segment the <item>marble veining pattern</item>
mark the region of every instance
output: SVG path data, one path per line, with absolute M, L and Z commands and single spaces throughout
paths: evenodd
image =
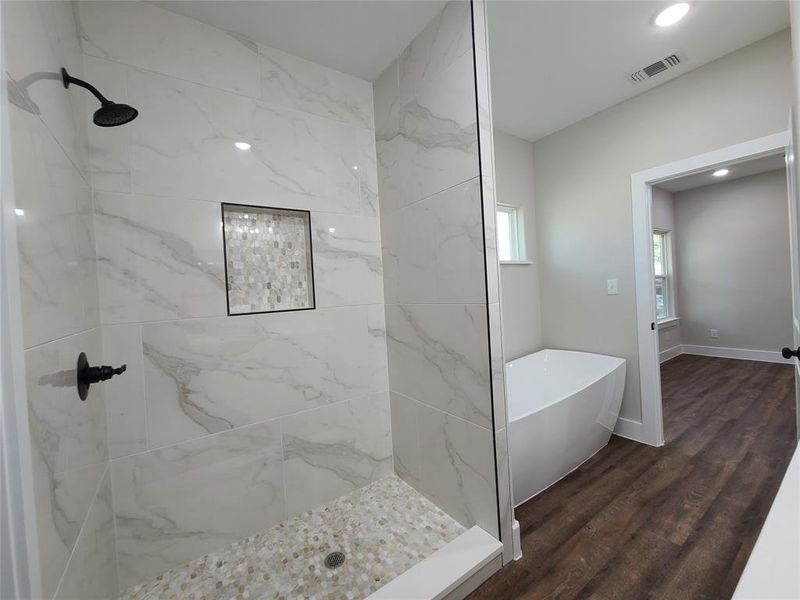
M 387 370 L 382 316 L 371 305 L 319 310 L 147 324 L 142 329 L 145 387 L 150 445 L 156 447 L 357 397 L 387 389 Z
M 410 304 L 406 305 L 387 305 L 387 336 L 391 389 L 486 428 L 491 428 L 489 360 L 487 342 L 486 306 L 478 304 L 453 305 L 449 304 Z
M 389 476 L 326 505 L 301 514 L 281 525 L 239 541 L 222 550 L 204 556 L 127 590 L 120 595 L 119 600 L 155 600 L 253 598 L 328 600 L 352 600 L 366 597 L 465 531 L 462 526 L 395 476 Z M 342 550 L 347 556 L 344 565 L 335 570 L 325 569 L 324 558 L 331 550 Z
M 219 204 L 186 200 L 175 200 L 165 203 L 162 198 L 95 192 L 95 211 L 102 322 L 108 324 L 167 319 L 212 316 L 226 315 L 222 236 Z
M 25 361 L 28 397 L 28 413 L 32 450 L 32 465 L 43 593 L 49 598 L 53 593 L 75 545 L 107 461 L 105 408 L 102 388 L 93 385 L 85 402 L 80 401 L 75 388 L 75 361 L 79 351 L 85 351 L 91 360 L 101 357 L 100 331 L 94 330 L 26 350 Z
M 390 415 L 387 391 L 290 416 L 282 419 L 284 461 L 287 507 L 290 516 L 323 504 L 392 473 L 392 449 Z
M 260 52 L 261 97 L 265 102 L 359 125 L 372 130 L 374 126 L 372 110 L 372 90 L 369 82 L 351 76 L 269 47 L 261 45 Z
M 115 547 L 115 537 L 110 476 L 107 470 L 87 515 L 64 576 L 54 597 L 55 600 L 97 600 L 111 598 L 119 593 L 119 585 L 117 575 Z
M 285 519 L 280 428 L 279 421 L 270 421 L 152 451 L 121 458 L 111 462 L 115 502 L 119 570 L 122 587 L 126 587 L 154 576 L 163 571 L 258 531 L 277 524 Z
M 229 315 L 314 308 L 314 283 L 312 270 L 310 220 L 310 213 L 301 211 L 223 204 L 223 222 L 225 238 L 228 308 Z
M 485 302 L 482 221 L 479 178 L 475 178 L 446 190 L 382 218 L 382 237 L 385 277 L 386 301 L 393 303 L 474 303 Z

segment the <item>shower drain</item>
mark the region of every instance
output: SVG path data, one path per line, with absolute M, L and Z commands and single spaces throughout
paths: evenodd
M 328 554 L 325 558 L 324 562 L 325 566 L 329 569 L 335 569 L 341 566 L 345 562 L 346 556 L 343 552 L 339 551 L 335 551 Z

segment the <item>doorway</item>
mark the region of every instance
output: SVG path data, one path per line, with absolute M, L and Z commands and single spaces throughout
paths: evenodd
M 658 447 L 665 443 L 661 364 L 681 354 L 712 356 L 768 362 L 783 362 L 779 348 L 771 349 L 742 347 L 741 339 L 735 348 L 719 342 L 719 327 L 710 326 L 706 332 L 712 341 L 707 344 L 681 343 L 680 339 L 665 344 L 682 324 L 679 309 L 681 302 L 677 287 L 675 257 L 680 255 L 674 230 L 663 222 L 664 203 L 677 191 L 685 195 L 692 189 L 700 189 L 734 175 L 742 179 L 779 168 L 790 144 L 789 132 L 785 131 L 657 167 L 632 175 L 631 181 L 639 356 L 639 370 L 642 392 L 642 423 L 621 419 L 617 431 L 620 435 Z M 791 330 L 791 321 L 785 324 L 787 332 Z

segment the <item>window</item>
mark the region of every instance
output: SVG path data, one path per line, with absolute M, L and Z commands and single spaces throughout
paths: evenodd
M 525 256 L 521 223 L 521 219 L 518 208 L 513 206 L 498 204 L 497 211 L 497 236 L 498 256 L 500 261 L 525 261 Z
M 653 234 L 653 252 L 655 283 L 656 316 L 659 321 L 676 317 L 674 302 L 673 288 L 673 270 L 670 232 L 656 230 Z

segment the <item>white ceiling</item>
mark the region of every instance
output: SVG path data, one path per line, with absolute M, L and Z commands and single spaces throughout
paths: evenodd
M 659 183 L 657 187 L 666 191 L 674 193 L 714 184 L 722 183 L 744 177 L 768 172 L 785 168 L 784 153 L 754 159 L 730 165 L 723 165 L 729 169 L 729 174 L 723 177 L 714 177 L 712 173 L 723 166 L 719 166 L 704 172 L 690 175 Z
M 160 0 L 153 3 L 164 8 L 264 44 L 370 81 L 375 80 L 391 62 L 443 7 L 445 1 L 417 0 L 281 0 L 259 1 L 225 0 Z
M 493 94 L 493 118 L 495 127 L 519 137 L 533 141 L 634 96 L 789 26 L 788 5 L 785 1 L 696 0 L 689 14 L 679 23 L 669 28 L 658 28 L 653 24 L 654 16 L 671 1 L 527 1 L 491 0 L 488 20 Z M 667 56 L 678 50 L 688 59 L 686 63 L 639 84 L 629 83 L 628 74 Z

